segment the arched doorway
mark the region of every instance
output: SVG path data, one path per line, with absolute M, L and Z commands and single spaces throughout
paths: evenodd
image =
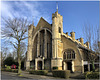
M 37 68 L 39 69 L 37 70 L 42 70 L 42 61 L 38 61 L 38 63 L 36 64 L 38 64 Z
M 70 61 L 65 63 L 67 63 L 67 70 L 70 70 L 72 73 L 72 62 Z
M 64 70 L 71 70 L 69 71 L 74 72 L 74 63 L 75 57 L 75 53 L 73 49 L 66 49 L 65 51 L 64 49 L 63 56 L 63 60 L 64 64 L 63 67 L 64 65 Z

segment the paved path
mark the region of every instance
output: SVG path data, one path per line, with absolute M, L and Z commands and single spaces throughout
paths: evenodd
M 23 76 L 18 76 L 17 73 L 9 72 L 2 71 L 1 74 L 1 76 L 2 80 L 21 80 L 19 79 L 24 80 L 24 79 L 28 80 L 26 79 L 30 80 L 33 79 L 31 80 L 36 80 L 40 79 L 44 80 L 45 79 L 62 79 L 60 78 L 53 77 L 49 76 L 39 75 L 34 75 L 27 73 L 29 72 L 23 71 L 22 71 L 21 75 Z
M 51 80 L 49 79 L 54 80 L 58 79 L 61 80 L 66 80 L 63 78 L 52 77 L 52 73 L 49 73 L 48 76 L 41 75 L 37 75 L 29 74 L 30 73 L 26 71 L 22 71 L 21 75 L 23 76 L 18 76 L 17 73 L 9 72 L 7 72 L 3 71 L 2 73 L 1 71 L 1 76 L 2 80 L 26 80 L 24 79 L 29 80 L 39 80 L 37 79 L 45 80 L 45 79 L 49 80 L 47 79 Z M 71 73 L 70 75 L 70 79 L 76 79 L 74 80 L 79 79 L 84 79 L 84 77 L 79 73 Z M 68 78 L 68 80 L 69 80 L 69 79 Z
M 85 79 L 84 74 L 80 73 L 76 72 L 78 73 L 70 73 L 70 78 L 73 79 Z
M 50 76 L 38 75 L 29 74 L 29 72 L 23 71 L 22 71 L 21 75 L 23 75 L 25 77 L 35 79 L 57 79 L 54 77 Z
M 16 73 L 8 72 L 1 72 L 1 80 L 30 80 L 32 78 L 26 78 L 17 76 L 17 74 Z

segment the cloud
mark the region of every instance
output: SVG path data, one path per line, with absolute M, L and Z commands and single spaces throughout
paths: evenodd
M 12 19 L 13 15 L 11 13 L 12 7 L 9 5 L 7 5 L 7 2 L 1 2 L 1 16 L 6 18 L 7 17 L 11 17 Z
M 50 22 L 50 16 L 48 16 L 47 12 L 44 7 L 41 3 L 42 2 L 28 1 L 11 1 L 7 2 L 5 1 L 3 2 L 2 0 L 1 5 L 1 17 L 5 18 L 9 18 L 20 17 L 27 18 L 32 24 L 33 20 L 35 25 L 36 26 L 40 18 L 41 17 L 42 17 L 49 22 Z M 2 19 L 1 20 L 2 22 Z
M 5 19 L 17 17 L 20 18 L 20 17 L 22 18 L 26 18 L 32 23 L 34 20 L 34 25 L 36 26 L 40 18 L 41 17 L 42 17 L 50 23 L 51 18 L 52 17 L 48 16 L 48 13 L 45 8 L 41 2 L 31 1 L 1 1 L 1 28 L 5 27 L 3 21 L 2 17 L 3 18 Z M 2 38 L 1 41 L 1 45 L 4 46 L 9 47 L 9 49 L 13 49 L 10 47 L 12 47 L 9 43 L 8 45 L 8 41 L 10 41 L 10 39 L 4 38 Z M 11 39 L 12 41 L 16 41 L 13 39 Z M 29 41 L 25 40 L 26 43 Z

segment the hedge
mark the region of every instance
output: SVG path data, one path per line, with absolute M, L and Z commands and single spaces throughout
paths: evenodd
M 87 72 L 85 73 L 84 74 L 86 79 L 99 79 L 100 74 L 98 73 L 100 72 Z
M 100 70 L 100 68 L 98 68 L 94 70 L 96 71 L 94 72 L 99 72 Z
M 31 74 L 40 75 L 47 75 L 48 71 L 46 70 L 29 70 L 30 75 Z
M 58 67 L 53 67 L 52 69 L 54 70 L 58 70 Z
M 54 77 L 59 77 L 68 79 L 70 75 L 70 70 L 53 70 L 52 72 Z
M 18 73 L 18 69 L 13 69 L 1 68 L 1 71 L 13 72 Z

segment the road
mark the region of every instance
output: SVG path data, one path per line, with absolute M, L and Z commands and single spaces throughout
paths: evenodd
M 38 79 L 45 80 L 49 80 L 47 79 L 52 80 L 65 80 L 67 79 L 56 77 L 54 77 L 50 76 L 50 74 L 47 76 L 41 75 L 37 75 L 29 74 L 29 72 L 23 71 L 22 71 L 21 75 L 23 76 L 18 76 L 17 73 L 10 72 L 6 72 L 2 71 L 1 74 L 1 80 L 40 80 Z M 78 80 L 79 79 L 84 79 L 84 78 L 80 76 L 79 78 L 79 73 L 75 74 L 74 73 L 69 76 L 72 76 L 68 79 L 73 79 Z M 75 76 L 76 76 L 76 77 L 75 78 Z M 82 78 L 80 78 L 80 77 L 81 77 Z
M 1 72 L 1 80 L 30 80 L 32 79 L 28 78 L 16 76 L 18 75 L 15 73 L 11 74 L 13 73 L 3 72 Z M 32 80 L 36 80 L 37 79 L 33 79 Z
M 58 78 L 48 76 L 40 75 L 34 75 L 27 73 L 29 72 L 22 71 L 21 75 L 23 76 L 18 76 L 17 73 L 9 72 L 2 71 L 1 74 L 1 80 L 37 80 L 42 79 L 42 80 L 46 79 L 44 80 L 49 79 L 50 80 L 51 79 L 55 79 L 56 80 Z

